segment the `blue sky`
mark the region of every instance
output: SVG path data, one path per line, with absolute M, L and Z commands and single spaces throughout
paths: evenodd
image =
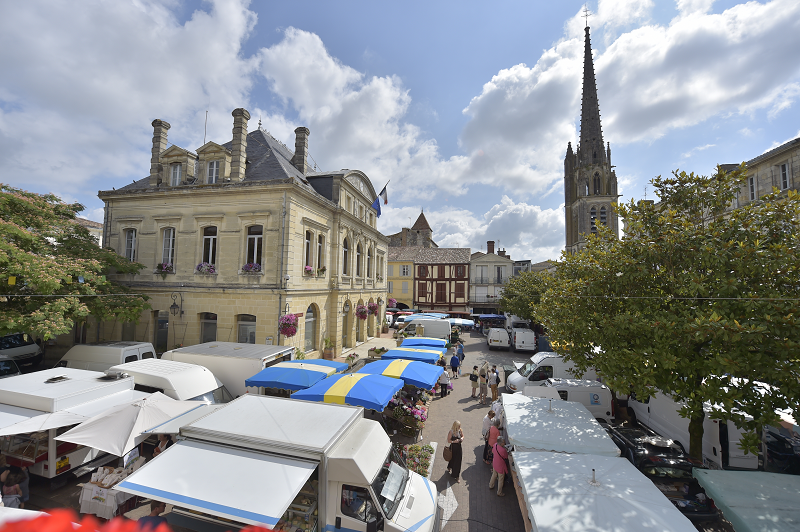
M 492 4 L 471 1 L 246 3 L 239 0 L 191 2 L 145 0 L 105 2 L 88 0 L 78 10 L 68 3 L 22 2 L 0 4 L 0 149 L 2 182 L 37 192 L 52 192 L 87 205 L 86 217 L 103 219 L 97 191 L 122 186 L 149 173 L 150 123 L 156 117 L 171 122 L 170 142 L 194 150 L 202 144 L 204 113 L 209 112 L 209 140 L 229 141 L 234 107 L 244 107 L 272 134 L 292 147 L 295 126 L 310 128 L 310 153 L 321 169 L 358 168 L 369 174 L 378 190 L 389 178 L 389 204 L 379 222 L 387 235 L 414 220 L 423 207 L 439 245 L 480 248 L 494 239 L 516 259 L 556 259 L 563 247 L 563 158 L 567 142 L 577 141 L 583 50 L 582 2 L 509 1 Z M 742 162 L 800 134 L 797 99 L 800 93 L 800 4 L 794 0 L 751 2 L 700 0 L 596 0 L 588 4 L 604 134 L 610 146 L 624 200 L 645 197 L 648 179 L 678 168 L 708 174 L 717 163 Z

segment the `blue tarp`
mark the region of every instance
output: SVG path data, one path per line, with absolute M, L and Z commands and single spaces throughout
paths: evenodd
M 433 347 L 441 349 L 445 349 L 446 344 L 447 344 L 446 340 L 436 338 L 422 337 L 410 337 L 403 340 L 401 347 Z
M 483 320 L 500 319 L 504 320 L 507 318 L 506 317 L 502 315 L 492 314 L 483 314 L 479 316 L 479 319 Z
M 292 399 L 358 406 L 380 411 L 384 409 L 395 394 L 402 388 L 403 384 L 401 380 L 379 375 L 357 374 L 334 375 L 305 390 L 299 391 L 292 395 Z
M 442 319 L 447 317 L 447 315 L 441 314 L 433 314 L 424 313 L 411 315 L 406 316 L 404 321 L 406 322 L 412 321 L 416 319 Z
M 396 359 L 397 360 L 382 360 L 368 363 L 356 373 L 376 374 L 398 379 L 402 380 L 404 383 L 428 390 L 432 389 L 445 369 L 440 366 L 433 365 L 422 362 Z
M 334 368 L 337 373 L 341 372 L 349 368 L 348 364 L 341 362 L 337 362 L 332 360 L 318 359 L 297 359 L 295 360 L 285 361 L 281 363 L 293 363 L 297 364 L 308 363 L 319 365 L 326 366 Z
M 436 364 L 441 356 L 438 352 L 426 351 L 410 351 L 393 349 L 383 354 L 381 359 L 386 360 L 403 359 L 424 362 L 431 364 Z

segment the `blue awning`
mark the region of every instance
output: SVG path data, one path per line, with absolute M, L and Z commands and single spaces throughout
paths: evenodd
M 502 315 L 492 314 L 483 314 L 479 316 L 479 319 L 483 320 L 500 319 L 504 320 L 507 318 L 506 317 Z

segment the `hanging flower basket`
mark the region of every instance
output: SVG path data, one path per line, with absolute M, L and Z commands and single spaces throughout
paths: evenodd
M 196 266 L 196 272 L 202 274 L 208 275 L 211 274 L 217 274 L 216 270 L 215 265 L 207 262 L 202 262 Z
M 165 279 L 167 274 L 174 274 L 174 267 L 172 263 L 159 263 L 156 267 L 156 272 L 162 276 L 162 279 Z
M 258 273 L 262 271 L 262 266 L 258 263 L 248 263 L 243 266 L 242 265 L 241 271 L 245 273 Z
M 378 311 L 378 304 L 373 302 L 367 304 L 369 314 L 373 315 L 377 315 Z
M 367 319 L 369 312 L 366 306 L 362 305 L 357 305 L 355 312 L 358 319 L 365 320 Z
M 387 302 L 387 306 L 390 308 L 396 308 L 397 304 L 397 300 L 394 298 L 389 298 Z
M 292 314 L 287 314 L 279 317 L 279 330 L 282 335 L 288 337 L 294 337 L 297 333 L 297 328 L 298 320 L 296 315 Z

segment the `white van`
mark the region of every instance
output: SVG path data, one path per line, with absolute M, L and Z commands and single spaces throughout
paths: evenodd
M 533 330 L 526 328 L 511 328 L 511 338 L 512 346 L 514 351 L 535 351 L 537 346 L 535 333 Z
M 399 315 L 401 316 L 396 316 L 393 322 L 392 323 L 391 327 L 398 329 L 402 329 L 405 324 L 405 315 Z
M 615 419 L 611 391 L 607 386 L 597 381 L 562 378 L 551 378 L 542 382 L 540 386 L 554 388 L 563 400 L 578 402 L 584 405 L 595 418 L 609 423 Z M 528 390 L 531 386 L 526 386 L 524 390 Z
M 530 324 L 528 320 L 525 320 L 514 315 L 506 314 L 506 329 L 510 330 L 518 328 L 530 329 Z
M 738 445 L 743 433 L 733 422 L 709 418 L 707 413 L 704 420 L 702 454 L 704 466 L 713 469 L 741 469 L 754 470 L 759 468 L 759 457 L 750 453 L 746 455 Z M 629 417 L 665 437 L 678 441 L 688 453 L 690 449 L 689 419 L 680 416 L 678 412 L 681 406 L 670 397 L 661 393 L 657 393 L 644 402 L 639 402 L 632 395 L 628 400 L 628 411 Z
M 155 358 L 155 350 L 151 343 L 121 341 L 92 344 L 79 344 L 72 347 L 54 367 L 65 367 L 95 371 L 105 371 L 113 366 L 138 360 Z
M 577 378 L 568 371 L 574 368 L 574 364 L 563 359 L 563 357 L 554 352 L 539 352 L 526 363 L 514 363 L 518 370 L 507 377 L 506 387 L 510 392 L 522 391 L 526 385 L 537 384 L 550 378 L 572 379 Z M 597 376 L 594 369 L 590 368 L 581 377 L 582 379 L 595 380 Z
M 19 365 L 27 366 L 28 365 L 37 365 L 43 360 L 43 354 L 41 348 L 28 333 L 15 333 L 0 337 L 0 355 L 4 355 L 14 360 Z
M 437 319 L 414 319 L 405 326 L 404 331 L 415 335 L 418 327 L 423 327 L 425 337 L 443 339 L 449 341 L 451 330 L 451 325 L 449 320 Z
M 487 339 L 487 343 L 489 350 L 500 348 L 509 349 L 511 344 L 508 330 L 500 328 L 492 328 L 488 330 Z
M 153 393 L 160 392 L 176 400 L 187 400 L 202 401 L 210 403 L 227 403 L 234 399 L 226 388 L 213 374 L 209 369 L 199 365 L 160 359 L 145 359 L 117 365 L 106 370 L 106 374 L 123 373 L 133 377 L 136 390 Z

